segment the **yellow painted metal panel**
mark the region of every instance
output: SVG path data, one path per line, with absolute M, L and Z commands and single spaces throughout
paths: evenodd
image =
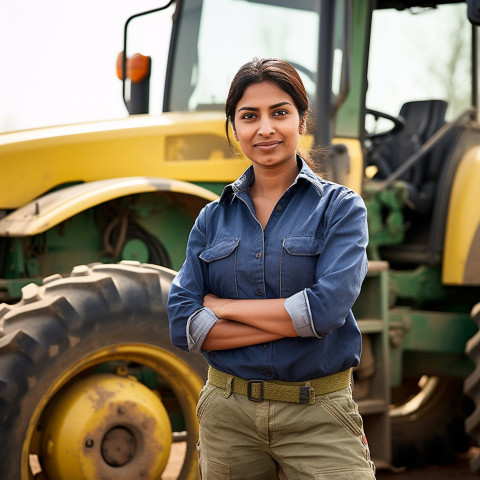
M 462 159 L 455 176 L 449 205 L 444 252 L 442 279 L 443 283 L 459 285 L 465 284 L 465 273 L 468 257 L 473 245 L 475 234 L 480 224 L 480 147 L 474 147 L 467 152 Z
M 187 194 L 203 198 L 206 202 L 215 200 L 218 196 L 207 189 L 182 181 L 168 179 L 145 177 L 130 177 L 126 178 L 115 178 L 84 183 L 58 190 L 37 199 L 16 210 L 0 220 L 0 236 L 13 236 L 17 237 L 35 235 L 45 231 L 80 212 L 99 204 L 110 200 L 128 195 L 139 193 L 161 191 L 168 191 Z
M 361 144 L 358 139 L 350 138 L 336 138 L 332 140 L 334 144 L 343 144 L 347 147 L 350 159 L 350 164 L 345 185 L 361 195 L 362 188 L 363 176 L 364 169 L 363 166 L 363 156 Z
M 164 114 L 158 117 L 140 116 L 114 121 L 39 129 L 0 135 L 0 209 L 15 209 L 60 185 L 71 182 L 86 182 L 117 177 L 138 176 L 161 177 L 193 182 L 228 182 L 238 177 L 249 164 L 248 160 L 242 157 L 234 157 L 227 144 L 224 132 L 224 116 L 220 112 L 196 113 Z M 207 139 L 199 142 L 200 135 Z
M 240 154 L 232 154 L 225 137 L 224 126 L 224 114 L 220 112 L 187 112 L 183 113 L 166 113 L 159 116 L 135 116 L 119 120 L 60 126 L 0 134 L 0 209 L 11 210 L 22 206 L 59 186 L 74 182 L 88 182 L 120 177 L 143 176 L 174 179 L 189 182 L 232 182 L 250 165 L 250 161 Z M 348 148 L 351 160 L 348 186 L 359 192 L 361 187 L 362 156 L 359 141 L 352 139 L 336 139 L 336 143 L 344 143 Z M 301 139 L 301 147 L 309 151 L 313 141 L 312 135 L 304 135 Z

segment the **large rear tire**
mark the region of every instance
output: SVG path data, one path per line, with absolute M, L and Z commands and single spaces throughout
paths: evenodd
M 466 349 L 466 354 L 473 362 L 475 366 L 474 371 L 466 379 L 464 385 L 464 392 L 474 401 L 475 409 L 471 415 L 466 419 L 465 426 L 467 432 L 478 445 L 480 445 L 480 330 L 467 342 Z M 474 473 L 480 473 L 480 454 L 471 459 L 470 467 Z M 480 329 L 480 302 L 472 310 L 471 317 Z
M 130 479 L 156 479 L 160 477 L 170 450 L 172 417 L 180 413 L 187 433 L 187 451 L 178 479 L 191 480 L 198 478 L 195 448 L 198 432 L 195 410 L 198 394 L 204 382 L 205 363 L 201 355 L 192 355 L 175 348 L 170 342 L 166 309 L 166 300 L 174 272 L 157 266 L 125 262 L 115 265 L 78 266 L 74 268 L 70 277 L 62 278 L 57 275 L 47 278 L 41 287 L 31 284 L 24 288 L 21 301 L 16 305 L 0 305 L 0 478 L 7 480 L 32 480 L 37 472 L 44 480 L 113 478 L 117 480 Z M 65 469 L 70 469 L 71 474 L 64 476 Z M 32 457 L 37 465 L 32 467 Z
M 418 468 L 428 464 L 445 464 L 454 461 L 456 452 L 465 451 L 468 447 L 470 441 L 464 430 L 464 420 L 471 407 L 469 401 L 463 394 L 461 381 L 453 379 L 434 377 L 425 377 L 416 382 L 405 386 L 404 393 L 410 390 L 410 394 L 405 402 L 395 405 L 390 411 L 392 430 L 392 442 L 393 464 L 398 467 L 405 466 L 412 468 Z

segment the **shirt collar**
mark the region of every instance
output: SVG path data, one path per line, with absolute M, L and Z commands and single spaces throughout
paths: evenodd
M 254 172 L 253 167 L 251 164 L 236 181 L 225 186 L 219 200 L 220 203 L 224 201 L 233 194 L 235 196 L 241 193 L 247 192 L 254 179 Z M 316 189 L 320 196 L 323 196 L 323 185 L 324 181 L 317 176 L 301 157 L 297 154 L 297 162 L 300 168 L 299 173 L 291 185 L 295 185 L 300 180 L 305 180 L 311 183 Z

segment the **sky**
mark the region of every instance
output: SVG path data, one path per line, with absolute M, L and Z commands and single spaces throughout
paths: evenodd
M 125 21 L 133 14 L 161 6 L 168 0 L 0 0 L 0 132 L 85 121 L 122 118 L 128 115 L 122 99 L 122 85 L 116 74 L 116 61 L 118 53 L 123 49 L 123 33 Z M 469 90 L 464 88 L 469 79 L 466 65 L 462 58 L 469 55 L 467 49 L 462 56 L 448 53 L 456 32 L 465 32 L 464 45 L 470 45 L 466 24 L 459 26 L 458 17 L 465 22 L 466 14 L 464 6 L 460 18 L 450 6 L 443 7 L 432 13 L 437 21 L 428 24 L 443 28 L 443 34 L 429 32 L 426 23 L 431 12 L 414 15 L 404 11 L 405 24 L 392 19 L 399 13 L 385 11 L 375 12 L 383 18 L 377 23 L 374 16 L 372 35 L 376 37 L 376 24 L 381 25 L 385 39 L 380 36 L 370 56 L 373 65 L 369 70 L 368 106 L 392 114 L 398 113 L 401 102 L 418 98 L 426 98 L 430 95 L 444 97 L 443 86 L 448 79 L 454 80 L 451 95 L 464 91 L 468 102 Z M 128 56 L 138 52 L 152 57 L 151 97 L 150 110 L 152 114 L 160 113 L 173 10 L 170 6 L 168 10 L 135 20 L 130 24 Z M 453 56 L 458 57 L 451 74 L 442 74 L 444 81 L 437 82 L 438 92 L 432 86 L 432 73 L 442 73 L 440 67 Z M 430 40 L 429 50 L 418 48 L 419 39 Z M 421 69 L 413 60 L 419 56 Z M 460 106 L 453 114 L 465 107 L 460 99 Z M 405 58 L 400 56 L 400 50 L 407 52 Z M 407 85 L 406 79 L 411 79 L 411 85 Z M 391 74 L 400 71 L 403 75 Z
M 168 0 L 2 0 L 0 7 L 0 132 L 76 122 L 126 117 L 127 113 L 122 98 L 122 85 L 116 74 L 116 61 L 118 53 L 123 50 L 123 31 L 125 22 L 130 15 L 162 6 Z M 171 28 L 172 9 L 148 17 L 132 21 L 129 36 L 134 44 L 127 50 L 128 56 L 138 51 L 144 54 L 154 55 L 159 76 L 151 79 L 162 86 Z M 160 107 L 162 99 L 151 99 Z M 162 92 L 157 88 L 154 93 L 160 98 Z M 149 22 L 155 21 L 155 26 L 151 29 Z

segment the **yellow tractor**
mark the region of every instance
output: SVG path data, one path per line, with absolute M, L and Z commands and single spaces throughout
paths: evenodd
M 194 407 L 206 374 L 203 356 L 184 353 L 170 344 L 165 304 L 170 284 L 184 258 L 187 236 L 197 214 L 249 165 L 248 160 L 231 151 L 225 138 L 223 105 L 229 83 L 239 66 L 253 57 L 276 56 L 291 62 L 301 74 L 309 95 L 316 126 L 303 139 L 305 148 L 327 145 L 329 154 L 317 159 L 326 177 L 361 192 L 368 208 L 370 269 L 354 311 L 364 337 L 362 360 L 355 372 L 355 395 L 362 414 L 373 457 L 379 469 L 444 461 L 480 440 L 480 334 L 480 184 L 480 130 L 478 104 L 478 2 L 415 0 L 178 0 L 128 19 L 118 67 L 129 117 L 123 119 L 0 134 L 0 314 L 0 479 L 13 480 L 159 479 L 177 462 L 176 479 L 198 479 L 195 445 L 198 429 Z M 163 96 L 162 115 L 150 115 L 152 91 L 161 88 L 150 81 L 156 58 L 131 52 L 128 26 L 162 14 L 175 8 Z M 471 469 L 480 471 L 480 462 L 474 459 Z

